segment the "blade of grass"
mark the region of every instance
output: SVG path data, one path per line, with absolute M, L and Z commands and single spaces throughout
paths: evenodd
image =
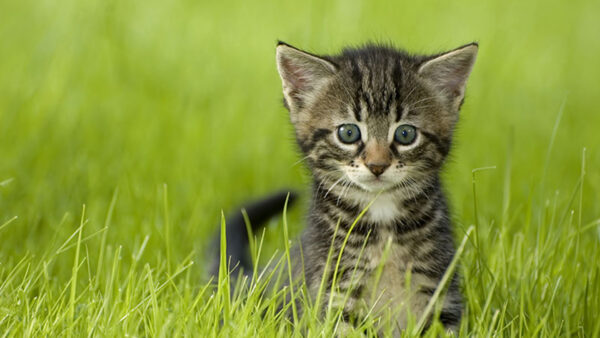
M 78 233 L 78 237 L 77 244 L 71 278 L 71 288 L 69 306 L 69 313 L 70 323 L 68 332 L 68 336 L 72 336 L 75 323 L 75 318 L 76 296 L 78 276 L 79 264 L 79 259 L 83 228 L 85 221 L 85 212 L 86 208 L 84 203 L 82 208 L 82 212 L 81 216 L 80 225 L 77 231 Z
M 18 216 L 15 216 L 13 217 L 4 223 L 5 224 L 0 225 L 0 230 L 1 230 L 5 227 L 7 226 L 14 221 L 18 219 Z

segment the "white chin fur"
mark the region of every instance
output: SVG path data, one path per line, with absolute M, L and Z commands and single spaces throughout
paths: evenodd
M 350 177 L 353 183 L 354 183 L 364 190 L 371 192 L 375 192 L 384 191 L 388 190 L 394 187 L 398 183 L 383 179 L 378 179 L 370 178 L 361 180 Z

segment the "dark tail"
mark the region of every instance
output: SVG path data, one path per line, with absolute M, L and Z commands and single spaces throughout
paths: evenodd
M 260 229 L 264 223 L 277 214 L 283 211 L 288 194 L 288 191 L 281 191 L 257 201 L 253 202 L 238 209 L 233 213 L 226 217 L 226 253 L 231 271 L 243 271 L 247 274 L 253 270 L 252 262 L 249 253 L 249 238 L 245 220 L 241 211 L 243 208 L 246 212 L 253 232 Z M 219 230 L 213 242 L 213 250 L 216 254 L 211 265 L 210 273 L 214 276 L 218 276 L 219 271 L 220 247 L 221 235 Z M 293 204 L 297 197 L 295 193 L 289 191 L 288 208 Z

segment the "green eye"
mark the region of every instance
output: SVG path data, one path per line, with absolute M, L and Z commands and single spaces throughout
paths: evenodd
M 414 126 L 408 125 L 400 125 L 396 130 L 394 136 L 395 141 L 403 145 L 408 145 L 412 144 L 415 140 L 417 135 L 416 133 L 416 129 Z
M 360 130 L 358 126 L 354 124 L 344 124 L 338 127 L 338 136 L 341 142 L 349 144 L 352 143 L 356 142 L 361 139 L 360 138 Z

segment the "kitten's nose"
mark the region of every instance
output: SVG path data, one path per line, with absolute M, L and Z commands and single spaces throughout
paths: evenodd
M 363 158 L 364 163 L 375 176 L 378 177 L 385 172 L 386 169 L 391 165 L 392 157 L 390 150 L 386 143 L 373 140 L 367 143 Z
M 367 166 L 372 173 L 377 177 L 386 171 L 385 170 L 391 165 L 388 163 L 368 163 Z

